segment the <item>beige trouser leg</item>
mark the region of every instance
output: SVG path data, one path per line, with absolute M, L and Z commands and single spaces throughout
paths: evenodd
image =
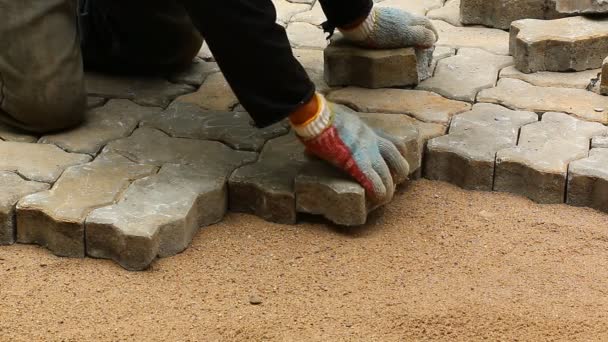
M 40 133 L 68 128 L 76 125 L 82 121 L 86 103 L 81 52 L 77 29 L 76 12 L 76 0 L 0 0 L 0 121 L 27 130 Z

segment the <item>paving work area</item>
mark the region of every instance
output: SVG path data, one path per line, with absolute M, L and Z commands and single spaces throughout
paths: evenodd
M 254 214 L 270 222 L 294 225 L 303 214 L 319 216 L 332 223 L 348 226 L 364 225 L 373 209 L 360 185 L 326 164 L 309 158 L 285 122 L 257 130 L 229 87 L 205 46 L 190 69 L 182 73 L 151 78 L 127 78 L 96 74 L 87 75 L 90 108 L 84 125 L 74 130 L 46 136 L 33 136 L 0 126 L 0 185 L 4 190 L 0 195 L 0 244 L 39 244 L 58 256 L 110 258 L 129 270 L 145 270 L 157 257 L 170 257 L 185 250 L 201 228 L 219 223 L 229 211 Z M 520 6 L 521 1 L 385 0 L 377 5 L 396 7 L 431 18 L 440 35 L 436 48 L 427 50 L 360 51 L 335 42 L 328 48 L 320 25 L 324 20 L 320 5 L 313 0 L 293 2 L 277 0 L 278 21 L 286 27 L 296 55 L 327 99 L 351 108 L 370 125 L 394 135 L 410 166 L 410 179 L 424 178 L 449 182 L 466 189 L 509 192 L 546 204 L 564 203 L 608 211 L 608 99 L 601 75 L 604 58 L 608 55 L 608 18 L 578 16 L 599 9 L 557 0 L 554 6 Z

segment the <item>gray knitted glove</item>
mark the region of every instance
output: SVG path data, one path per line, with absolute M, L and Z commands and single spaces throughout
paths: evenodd
M 347 30 L 343 29 L 339 29 L 346 39 L 360 46 L 368 48 L 388 49 L 395 48 L 409 47 L 430 48 L 435 44 L 438 38 L 438 34 L 434 26 L 427 18 L 414 15 L 395 8 L 383 7 L 377 7 L 375 6 L 367 18 L 356 28 Z

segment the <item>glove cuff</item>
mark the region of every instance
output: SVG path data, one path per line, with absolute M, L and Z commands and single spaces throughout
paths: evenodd
M 375 28 L 376 22 L 376 9 L 377 8 L 373 7 L 366 19 L 358 26 L 352 29 L 342 29 L 338 28 L 345 38 L 351 41 L 356 42 L 362 42 L 368 40 Z
M 305 140 L 311 139 L 316 137 L 325 131 L 332 124 L 333 114 L 328 104 L 323 95 L 317 93 L 315 94 L 318 104 L 318 110 L 312 118 L 306 122 L 300 125 L 294 125 L 292 122 L 292 127 L 296 134 L 296 135 Z

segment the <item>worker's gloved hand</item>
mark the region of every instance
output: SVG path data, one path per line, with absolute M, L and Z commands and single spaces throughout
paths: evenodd
M 307 122 L 301 125 L 292 125 L 297 135 L 306 147 L 308 153 L 318 157 L 345 171 L 361 184 L 372 201 L 376 204 L 384 204 L 392 199 L 396 183 L 400 183 L 407 179 L 409 172 L 409 165 L 394 143 L 385 136 L 381 136 L 368 126 L 354 113 L 346 107 L 327 102 L 321 95 L 317 94 L 319 109 L 316 115 Z
M 438 39 L 438 33 L 431 21 L 424 17 L 414 15 L 399 9 L 386 7 L 378 7 L 374 6 L 368 17 L 359 25 L 350 29 L 339 29 L 346 39 L 362 47 L 387 49 L 408 47 L 429 48 L 433 46 Z

